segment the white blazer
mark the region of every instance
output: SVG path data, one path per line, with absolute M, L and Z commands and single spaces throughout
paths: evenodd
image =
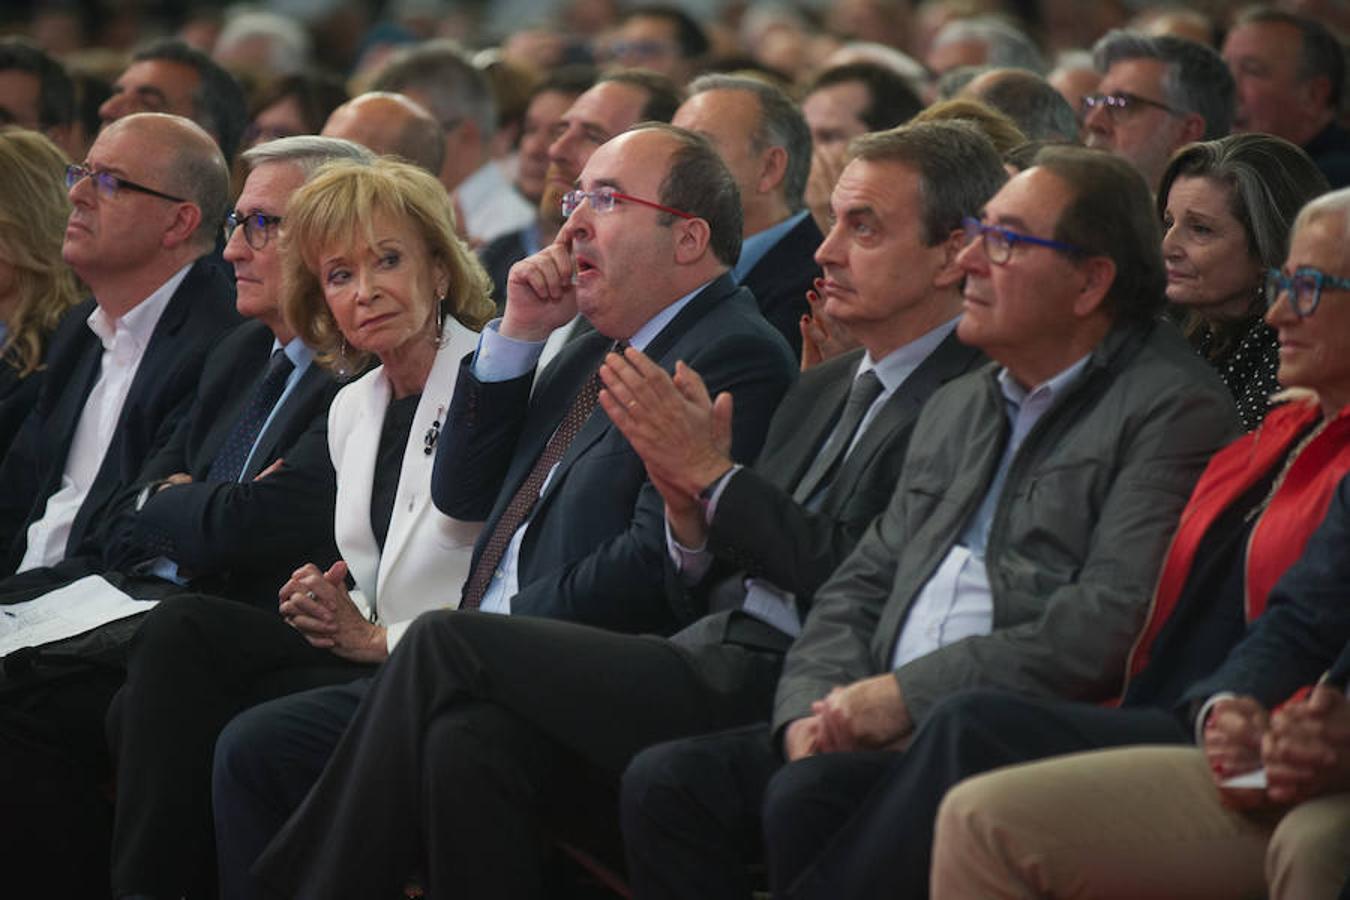
M 426 610 L 458 606 L 462 584 L 468 575 L 473 548 L 483 523 L 454 520 L 437 510 L 429 497 L 434 454 L 425 453 L 425 435 L 435 420 L 444 428 L 461 360 L 477 347 L 478 335 L 451 317 L 445 319 L 445 343 L 439 350 L 412 421 L 383 554 L 379 550 L 369 519 L 376 459 L 383 421 L 392 392 L 381 366 L 338 391 L 329 411 L 328 440 L 337 481 L 335 524 L 335 541 L 357 585 L 351 597 L 373 621 L 387 628 L 387 647 L 391 651 L 413 618 Z

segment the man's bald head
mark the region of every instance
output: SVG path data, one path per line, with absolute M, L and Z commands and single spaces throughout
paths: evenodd
M 201 222 L 194 236 L 194 244 L 203 251 L 212 249 L 229 207 L 230 176 L 228 165 L 216 139 L 195 121 L 180 116 L 161 113 L 136 113 L 111 122 L 104 128 L 105 133 L 129 129 L 165 154 L 158 169 L 163 172 L 164 191 L 184 198 L 197 206 L 201 213 Z
M 424 107 L 404 95 L 388 92 L 369 92 L 356 97 L 334 110 L 321 132 L 322 136 L 342 138 L 361 144 L 377 154 L 398 156 L 436 175 L 441 171 L 445 150 L 445 139 L 440 125 Z

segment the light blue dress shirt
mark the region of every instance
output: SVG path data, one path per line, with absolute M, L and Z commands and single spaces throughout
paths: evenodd
M 1005 368 L 998 375 L 1010 427 L 1009 438 L 991 483 L 981 503 L 958 540 L 914 600 L 894 648 L 892 669 L 969 636 L 987 634 L 992 630 L 993 603 L 985 562 L 985 552 L 991 525 L 1010 465 L 1027 434 L 1082 372 L 1089 359 L 1087 355 L 1042 384 L 1027 392 Z

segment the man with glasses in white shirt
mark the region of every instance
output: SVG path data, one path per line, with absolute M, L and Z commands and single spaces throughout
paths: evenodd
M 192 402 L 205 358 L 227 329 L 238 323 L 233 287 L 210 257 L 229 201 L 229 174 L 219 147 L 201 127 L 176 115 L 133 114 L 106 126 L 82 163 L 67 170 L 72 208 L 62 254 L 95 296 L 67 313 L 52 339 L 38 401 L 0 467 L 0 541 L 5 579 L 0 590 L 9 601 L 47 589 L 71 572 L 82 575 L 98 568 L 100 529 L 112 500 L 135 480 L 144 463 L 168 438 Z M 41 765 L 0 765 L 26 789 L 20 797 L 7 780 L 4 792 L 35 852 L 30 854 L 4 842 L 29 871 L 62 872 L 63 889 L 80 896 L 107 895 L 106 849 L 99 857 L 98 815 L 88 815 L 87 797 L 97 796 L 97 765 L 85 765 L 83 751 L 36 757 Z M 121 676 L 82 678 L 79 702 L 55 701 L 10 657 L 0 684 L 0 746 L 13 753 L 50 737 L 65 751 L 76 746 L 106 760 L 101 714 L 86 715 L 86 698 L 105 706 Z M 48 767 L 64 772 L 72 759 L 78 776 L 42 778 Z M 45 786 L 30 805 L 34 785 Z
M 108 125 L 91 148 L 86 162 L 68 169 L 72 208 L 62 254 L 95 296 L 67 314 L 52 340 L 44 383 L 36 408 L 23 425 L 0 470 L 0 545 L 6 549 L 0 572 L 7 575 L 52 566 L 82 553 L 101 509 L 136 473 L 190 403 L 205 355 L 223 330 L 237 323 L 232 286 L 202 257 L 213 249 L 228 203 L 228 171 L 216 143 L 198 126 L 174 115 L 142 114 Z

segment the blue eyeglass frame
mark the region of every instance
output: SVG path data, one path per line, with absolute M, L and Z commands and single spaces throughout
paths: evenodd
M 1088 256 L 1093 255 L 1085 249 L 1063 242 L 1023 234 L 1004 227 L 984 223 L 972 217 L 964 217 L 961 222 L 966 235 L 965 242 L 969 246 L 977 237 L 982 240 L 984 251 L 989 260 L 996 265 L 1006 265 L 1011 259 L 1016 244 L 1023 243 L 1044 247 L 1077 256 Z M 999 235 L 1007 249 L 1000 259 L 990 248 L 989 237 L 990 233 Z
M 1274 307 L 1281 294 L 1288 293 L 1290 300 L 1290 308 L 1300 319 L 1312 316 L 1320 304 L 1322 292 L 1327 286 L 1334 290 L 1350 290 L 1350 279 L 1333 276 L 1313 267 L 1300 267 L 1290 276 L 1286 276 L 1280 269 L 1268 268 L 1263 286 L 1267 308 Z M 1312 298 L 1310 302 L 1299 296 L 1305 292 L 1300 285 L 1312 283 Z

